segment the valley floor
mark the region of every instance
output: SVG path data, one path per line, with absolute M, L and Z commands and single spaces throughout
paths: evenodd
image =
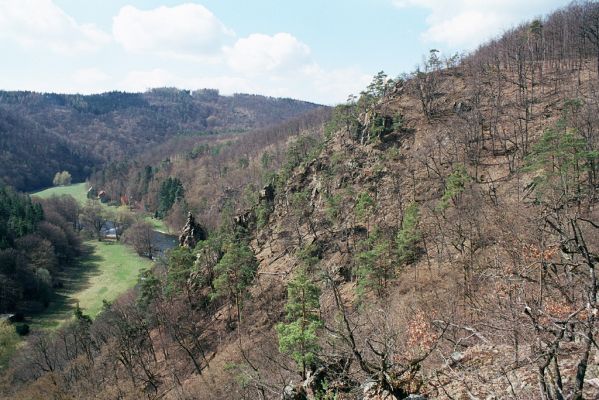
M 95 241 L 89 241 L 84 244 L 85 254 L 82 258 L 80 264 L 69 268 L 63 271 L 64 288 L 57 290 L 49 307 L 40 313 L 32 316 L 32 328 L 56 328 L 73 316 L 73 311 L 78 303 L 85 314 L 95 317 L 102 309 L 103 301 L 113 301 L 121 294 L 135 285 L 140 271 L 151 267 L 151 260 L 138 256 L 133 250 L 121 243 L 108 241 L 101 242 Z

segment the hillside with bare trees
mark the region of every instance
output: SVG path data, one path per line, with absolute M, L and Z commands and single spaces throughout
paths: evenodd
M 142 93 L 111 92 L 91 95 L 71 95 L 47 93 L 0 91 L 0 128 L 2 152 L 0 159 L 0 177 L 4 183 L 23 191 L 31 191 L 52 185 L 52 178 L 58 171 L 69 170 L 77 182 L 87 178 L 92 171 L 133 156 L 155 147 L 173 138 L 195 138 L 225 133 L 237 134 L 279 123 L 319 107 L 315 104 L 289 99 L 280 99 L 256 95 L 238 94 L 223 97 L 217 90 L 207 89 L 193 91 L 170 88 L 158 88 Z M 28 153 L 23 151 L 23 143 L 31 143 Z
M 325 117 L 315 115 L 272 136 L 268 130 L 254 132 L 255 142 L 217 143 L 224 155 L 218 158 L 213 142 L 174 153 L 169 159 L 148 153 L 126 181 L 143 185 L 143 172 L 160 164 L 161 179 L 179 179 L 198 221 L 189 218 L 180 246 L 140 277 L 138 286 L 104 309 L 94 322 L 80 313 L 70 324 L 50 335 L 32 337 L 3 376 L 2 395 L 7 398 L 124 399 L 533 399 L 554 400 L 599 398 L 598 304 L 599 222 L 598 210 L 599 130 L 599 3 L 576 2 L 544 18 L 524 23 L 464 57 L 443 58 L 434 49 L 415 72 L 391 80 L 381 71 L 364 91 Z M 265 154 L 275 154 L 277 172 L 257 179 Z M 94 178 L 99 185 L 116 185 L 117 180 L 105 174 Z M 207 225 L 209 235 L 200 238 L 188 233 Z M 235 168 L 257 178 L 248 179 L 229 171 Z M 238 190 L 251 182 L 255 187 L 244 194 Z M 139 203 L 152 198 L 140 190 Z M 224 175 L 227 185 L 214 184 Z

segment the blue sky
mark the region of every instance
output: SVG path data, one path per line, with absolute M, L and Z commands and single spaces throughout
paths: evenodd
M 0 67 L 0 89 L 87 93 L 115 90 L 140 91 L 159 86 L 174 86 L 187 89 L 218 88 L 223 93 L 245 92 L 302 99 L 327 104 L 343 102 L 350 93 L 357 93 L 366 86 L 376 72 L 383 70 L 392 76 L 411 71 L 432 47 L 446 54 L 473 49 L 482 42 L 521 21 L 543 15 L 570 2 L 563 0 L 313 0 L 294 1 L 274 0 L 217 0 L 195 1 L 151 0 L 0 0 L 0 41 L 3 57 Z

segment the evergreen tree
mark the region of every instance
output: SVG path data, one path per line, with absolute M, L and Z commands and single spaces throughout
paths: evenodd
M 40 204 L 33 204 L 29 196 L 23 195 L 17 193 L 9 187 L 0 185 L 0 248 L 5 248 L 11 246 L 15 239 L 19 238 L 35 231 L 37 223 L 42 221 L 44 214 Z
M 361 297 L 369 290 L 373 290 L 380 296 L 385 295 L 388 281 L 394 277 L 395 273 L 395 264 L 393 264 L 391 243 L 380 231 L 375 229 L 368 237 L 357 244 L 359 251 L 356 258 L 358 263 L 356 273 L 358 279 L 357 286 L 358 295 Z
M 213 283 L 214 289 L 213 298 L 225 297 L 236 305 L 238 322 L 241 323 L 241 312 L 243 299 L 251 282 L 253 281 L 258 264 L 254 254 L 247 244 L 241 243 L 229 243 L 226 247 L 226 252 L 216 265 L 214 271 L 216 277 Z
M 396 241 L 398 262 L 401 264 L 408 263 L 414 260 L 416 256 L 416 246 L 421 238 L 421 235 L 418 226 L 420 218 L 419 209 L 418 205 L 415 203 L 411 203 L 405 210 L 401 227 L 397 234 Z
M 532 149 L 531 153 L 526 159 L 526 165 L 524 169 L 527 172 L 537 172 L 534 182 L 537 194 L 541 198 L 546 198 L 550 193 L 554 193 L 556 199 L 579 202 L 585 193 L 595 190 L 592 178 L 594 170 L 599 163 L 599 152 L 595 150 L 589 150 L 586 140 L 574 129 L 568 127 L 565 118 L 561 118 L 554 127 L 546 130 L 538 143 Z
M 168 212 L 176 202 L 184 198 L 185 191 L 181 182 L 178 178 L 169 177 L 162 183 L 159 191 L 158 198 L 158 207 L 156 212 L 156 216 L 160 218 L 164 218 Z
M 291 355 L 300 368 L 302 379 L 306 378 L 307 369 L 315 363 L 316 353 L 319 349 L 317 332 L 322 325 L 320 317 L 320 290 L 310 279 L 304 270 L 300 270 L 296 277 L 288 283 L 288 300 L 286 306 L 286 318 L 287 322 L 278 324 L 276 328 L 278 336 L 280 351 Z
M 445 189 L 442 197 L 436 207 L 436 211 L 443 212 L 450 206 L 450 201 L 455 203 L 461 194 L 465 189 L 471 178 L 468 174 L 465 166 L 461 164 L 458 164 L 454 166 L 452 173 L 448 177 L 445 183 Z

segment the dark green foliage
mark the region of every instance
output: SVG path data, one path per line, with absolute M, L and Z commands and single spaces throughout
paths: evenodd
M 155 215 L 159 218 L 164 218 L 168 212 L 176 202 L 184 198 L 185 191 L 181 182 L 178 178 L 168 177 L 161 185 L 160 190 L 158 194 L 158 208 Z
M 367 191 L 362 191 L 358 196 L 355 206 L 355 212 L 357 217 L 361 220 L 366 220 L 369 224 L 370 217 L 375 210 L 376 204 L 374 200 Z
M 442 197 L 436 207 L 436 211 L 443 211 L 447 209 L 451 201 L 455 202 L 464 190 L 471 179 L 467 172 L 465 166 L 461 164 L 454 165 L 453 172 L 448 177 L 445 184 L 445 189 Z
M 363 127 L 359 120 L 359 111 L 355 103 L 349 103 L 336 106 L 333 111 L 331 118 L 327 123 L 325 127 L 325 137 L 329 139 L 332 135 L 341 130 L 350 133 L 353 138 L 357 138 Z
M 335 195 L 330 195 L 325 198 L 326 202 L 326 206 L 325 211 L 327 216 L 330 221 L 337 222 L 342 214 L 342 206 L 343 196 L 340 194 L 333 194 Z
M 73 229 L 72 210 L 68 207 L 62 207 L 70 203 L 57 198 L 46 200 L 43 204 L 33 203 L 29 197 L 18 193 L 6 186 L 0 186 L 0 281 L 2 285 L 0 289 L 0 313 L 14 311 L 18 309 L 22 301 L 35 301 L 45 306 L 51 294 L 56 275 L 62 266 L 73 261 L 79 250 L 79 241 Z
M 25 336 L 29 334 L 30 330 L 30 328 L 28 324 L 24 323 L 20 324 L 15 325 L 15 329 L 16 333 L 20 336 Z
M 195 257 L 191 249 L 184 247 L 177 247 L 170 250 L 168 254 L 168 262 L 167 291 L 174 293 L 175 292 L 180 292 L 185 289 L 188 284 L 191 271 L 195 261 Z
M 225 252 L 214 268 L 214 272 L 215 278 L 213 282 L 214 290 L 212 299 L 223 298 L 227 299 L 234 304 L 237 310 L 237 319 L 241 322 L 241 312 L 243 299 L 246 295 L 247 291 L 255 276 L 258 263 L 253 252 L 249 246 L 243 243 L 227 243 Z
M 265 227 L 268 221 L 269 217 L 273 210 L 273 205 L 266 202 L 262 202 L 257 205 L 255 210 L 256 214 L 256 224 L 257 228 L 261 228 Z
M 392 256 L 391 240 L 379 230 L 375 229 L 368 237 L 357 243 L 358 252 L 356 256 L 357 269 L 355 273 L 358 279 L 357 286 L 358 295 L 361 297 L 368 291 L 374 291 L 377 295 L 381 296 L 385 295 L 388 282 L 395 276 L 395 267 Z
M 369 135 L 370 139 L 375 138 L 380 138 L 392 132 L 393 132 L 393 118 L 378 114 L 376 114 L 373 118 L 369 127 Z
M 411 203 L 406 209 L 404 213 L 401 228 L 400 228 L 396 237 L 396 241 L 397 257 L 399 264 L 409 263 L 414 261 L 417 253 L 417 249 L 416 247 L 421 238 L 421 234 L 418 228 L 420 217 L 419 208 L 416 203 Z
M 145 310 L 154 300 L 158 298 L 161 289 L 160 280 L 153 272 L 152 270 L 141 270 L 138 279 L 139 293 L 137 303 L 140 308 Z
M 285 182 L 291 175 L 292 171 L 303 163 L 315 157 L 319 149 L 319 142 L 315 137 L 307 135 L 301 135 L 293 142 L 289 146 L 286 152 L 285 161 L 279 175 L 281 182 Z
M 286 313 L 286 322 L 278 324 L 276 328 L 278 336 L 280 351 L 290 355 L 298 365 L 303 379 L 305 379 L 308 368 L 313 365 L 316 360 L 316 354 L 320 348 L 318 344 L 318 331 L 322 326 L 320 315 L 320 289 L 310 279 L 304 270 L 300 269 L 298 273 L 288 284 L 288 300 L 285 307 Z
M 10 188 L 0 184 L 0 248 L 5 248 L 12 245 L 16 239 L 34 231 L 36 226 L 43 218 L 43 211 L 40 204 L 33 204 L 28 196 L 18 194 Z
M 92 320 L 90 316 L 86 314 L 84 314 L 82 309 L 80 307 L 78 302 L 74 311 L 74 315 L 75 323 L 88 326 L 91 325 Z
M 309 270 L 318 263 L 321 257 L 322 251 L 317 242 L 310 243 L 312 244 L 302 246 L 302 247 L 297 250 L 297 257 L 308 270 Z
M 369 105 L 372 105 L 387 94 L 388 94 L 395 84 L 394 79 L 389 79 L 387 75 L 384 71 L 379 71 L 373 78 L 372 82 L 370 83 L 365 91 L 361 92 L 361 96 L 360 101 L 362 101 Z
M 592 178 L 599 164 L 599 151 L 590 149 L 586 140 L 580 135 L 576 129 L 569 128 L 564 117 L 552 128 L 546 130 L 538 143 L 534 145 L 530 154 L 526 159 L 525 172 L 537 172 L 534 182 L 537 195 L 540 199 L 546 197 L 552 192 L 566 201 L 580 201 L 584 195 L 595 190 Z M 576 107 L 576 103 L 569 106 Z

